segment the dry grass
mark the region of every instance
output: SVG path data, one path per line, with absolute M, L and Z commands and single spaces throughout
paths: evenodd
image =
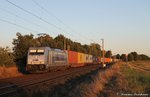
M 46 88 L 41 90 L 45 90 L 43 91 L 40 90 L 42 89 L 38 89 L 32 93 L 27 94 L 30 95 L 32 95 L 32 97 L 98 97 L 99 93 L 102 92 L 105 87 L 106 84 L 109 83 L 109 82 L 114 75 L 116 75 L 119 70 L 120 67 L 119 64 L 116 64 L 114 65 L 108 69 L 106 70 L 94 71 L 85 75 L 74 78 L 69 80 L 64 84 L 59 85 L 51 89 L 51 88 L 44 87 Z
M 119 72 L 115 75 L 113 75 L 112 79 L 107 83 L 106 84 L 102 91 L 102 93 L 101 91 L 98 97 L 120 97 L 124 96 L 121 94 L 129 94 L 133 95 L 130 97 L 137 97 L 133 94 L 135 93 L 140 94 L 140 93 L 148 95 L 146 96 L 142 96 L 144 97 L 148 97 L 150 94 L 147 93 L 150 93 L 150 77 L 149 72 L 146 72 L 148 71 L 144 69 L 148 69 L 150 68 L 146 68 L 149 66 L 150 62 L 150 61 L 137 61 L 135 62 L 129 62 L 128 65 L 126 63 L 122 63 L 118 66 L 120 66 Z
M 143 73 L 145 73 L 150 74 L 150 61 L 137 61 L 135 62 L 129 62 L 128 66 L 131 68 L 136 69 L 134 70 L 141 71 Z
M 56 87 L 51 91 L 49 91 L 49 96 L 47 97 L 98 97 L 99 93 L 104 89 L 106 84 L 110 81 L 112 77 L 118 73 L 120 67 L 119 64 L 116 64 L 114 65 L 108 69 L 106 70 L 95 71 L 87 74 L 83 76 L 78 77 L 67 82 L 66 83 L 65 85 L 60 85 Z M 46 97 L 45 95 L 44 97 Z
M 148 60 L 146 61 L 138 61 L 130 62 L 130 64 L 132 64 L 145 67 L 146 68 L 150 68 L 150 61 Z
M 21 76 L 22 74 L 18 72 L 18 70 L 16 66 L 11 66 L 13 67 L 0 67 L 0 79 L 2 79 L 12 77 Z
M 112 76 L 116 75 L 118 73 L 120 66 L 119 68 L 119 64 L 116 64 L 114 65 L 110 68 L 108 70 L 101 72 L 100 70 L 97 75 L 97 77 L 96 75 L 93 81 L 93 82 L 88 85 L 87 84 L 87 89 L 84 89 L 86 90 L 82 92 L 84 92 L 82 96 L 83 97 L 97 97 L 102 90 L 103 92 L 103 90 L 105 86 L 109 81 L 110 79 L 111 81 Z
M 39 87 L 39 89 L 35 89 L 35 91 L 26 95 L 26 97 L 28 96 L 29 97 L 120 97 L 120 94 L 123 93 L 149 93 L 150 87 L 150 79 L 149 75 L 146 75 L 142 73 L 137 71 L 133 68 L 131 68 L 123 62 L 120 62 L 113 65 L 109 68 L 106 70 L 95 71 L 91 73 L 89 73 L 85 75 L 76 77 L 69 80 L 64 84 L 59 85 L 53 88 L 43 86 L 43 88 Z M 149 62 L 145 65 L 148 66 Z

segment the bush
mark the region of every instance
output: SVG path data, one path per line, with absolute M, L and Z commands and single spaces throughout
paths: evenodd
M 10 66 L 14 65 L 14 61 L 13 60 L 14 58 L 11 52 L 10 53 L 10 49 L 8 47 L 4 48 L 0 47 L 0 65 L 3 66 Z

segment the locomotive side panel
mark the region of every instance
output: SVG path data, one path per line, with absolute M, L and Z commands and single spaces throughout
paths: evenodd
M 52 60 L 52 64 L 50 65 L 55 66 L 61 66 L 68 65 L 68 57 L 67 52 L 61 50 L 57 50 L 56 49 L 52 50 L 52 58 L 51 56 Z

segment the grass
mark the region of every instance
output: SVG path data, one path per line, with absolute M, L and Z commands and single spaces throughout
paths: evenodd
M 141 97 L 148 97 L 150 94 L 147 93 L 150 93 L 150 73 L 143 70 L 142 71 L 138 68 L 136 67 L 135 69 L 134 66 L 136 66 L 137 65 L 143 67 L 141 68 L 149 69 L 150 61 L 136 61 L 134 62 L 129 62 L 127 66 L 126 63 L 120 63 L 119 67 L 120 67 L 119 71 L 115 74 L 117 75 L 113 75 L 109 81 L 105 85 L 103 89 L 99 94 L 98 97 L 123 97 L 120 95 L 125 94 L 131 94 L 130 97 L 136 97 L 137 95 L 136 96 L 134 95 L 135 93 L 138 94 L 145 94 L 147 95 Z M 129 65 L 133 65 L 133 68 L 132 66 Z
M 122 71 L 121 71 L 123 75 L 128 83 L 128 87 L 130 88 L 130 92 L 133 93 L 150 93 L 150 74 L 145 73 L 144 71 L 142 72 L 135 68 L 131 68 L 124 66 L 122 66 Z M 147 69 L 147 65 L 150 64 L 150 62 L 146 62 L 142 61 L 144 62 L 133 62 L 130 64 L 134 64 L 144 66 L 142 67 L 146 66 Z M 148 64 L 145 64 L 146 63 Z
M 135 64 L 133 65 L 139 65 L 143 67 L 148 69 L 150 61 L 148 62 L 142 61 L 144 62 L 141 61 L 137 62 L 131 62 L 127 65 L 123 62 L 121 62 L 117 63 L 108 69 L 104 71 L 104 70 L 97 71 L 93 71 L 84 75 L 80 75 L 74 78 L 69 78 L 65 83 L 61 84 L 58 85 L 52 88 L 44 85 L 39 87 L 36 87 L 34 90 L 25 92 L 24 97 L 120 97 L 120 93 L 143 93 L 147 94 L 150 93 L 150 76 L 146 71 L 146 73 L 143 71 L 139 71 L 139 69 L 135 68 L 131 68 L 129 65 Z M 144 97 L 149 97 L 147 96 L 141 96 Z
M 102 91 L 106 83 L 108 83 L 108 82 L 111 78 L 116 73 L 119 68 L 117 64 L 113 66 L 112 67 L 105 71 L 103 70 L 98 71 L 94 71 L 85 75 L 75 78 L 76 79 L 71 79 L 70 81 L 66 82 L 68 84 L 64 85 L 60 86 L 60 85 L 57 87 L 52 91 L 50 91 L 50 94 L 52 94 L 48 97 L 97 97 L 100 91 Z
M 22 74 L 18 72 L 18 68 L 16 66 L 8 67 L 2 67 L 1 65 L 0 70 L 0 79 L 2 79 L 12 77 L 21 76 Z
M 74 78 L 69 79 L 64 83 L 66 84 L 60 84 L 52 88 L 44 85 L 39 87 L 37 87 L 31 91 L 30 90 L 26 91 L 22 90 L 23 91 L 21 96 L 27 97 L 97 97 L 100 91 L 102 91 L 105 86 L 111 79 L 113 75 L 115 75 L 119 68 L 117 64 L 115 65 L 114 65 L 110 68 L 109 69 L 104 71 L 105 70 L 97 70 L 90 72 L 85 75 L 80 75 Z M 20 96 L 16 96 L 19 97 L 21 97 Z
M 89 73 L 83 75 L 79 74 L 75 74 L 76 77 L 71 77 L 67 78 L 67 79 L 64 83 L 57 85 L 53 87 L 49 87 L 48 85 L 44 84 L 40 86 L 36 86 L 35 89 L 33 86 L 33 89 L 25 90 L 24 89 L 20 90 L 18 91 L 20 91 L 17 96 L 13 96 L 16 97 L 23 97 L 21 96 L 26 97 L 83 97 L 83 96 L 85 92 L 83 91 L 87 91 L 88 87 L 89 88 L 88 86 L 93 80 L 95 78 L 97 73 L 98 73 L 98 70 L 94 70 L 96 71 L 87 72 Z M 66 79 L 61 79 L 64 80 Z

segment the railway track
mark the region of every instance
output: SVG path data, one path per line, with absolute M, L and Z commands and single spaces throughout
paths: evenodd
M 53 86 L 57 84 L 61 83 L 61 81 L 67 78 L 72 77 L 76 75 L 77 75 L 81 74 L 80 75 L 84 74 L 93 70 L 95 70 L 99 68 L 99 65 L 89 65 L 91 66 L 87 66 L 79 68 L 72 68 L 65 71 L 61 71 L 49 73 L 43 74 L 35 74 L 23 77 L 21 77 L 6 79 L 0 80 L 0 97 L 6 97 L 10 95 L 15 94 L 19 91 L 23 89 L 30 89 L 34 87 L 35 86 L 39 86 L 46 85 L 50 87 L 51 86 Z

